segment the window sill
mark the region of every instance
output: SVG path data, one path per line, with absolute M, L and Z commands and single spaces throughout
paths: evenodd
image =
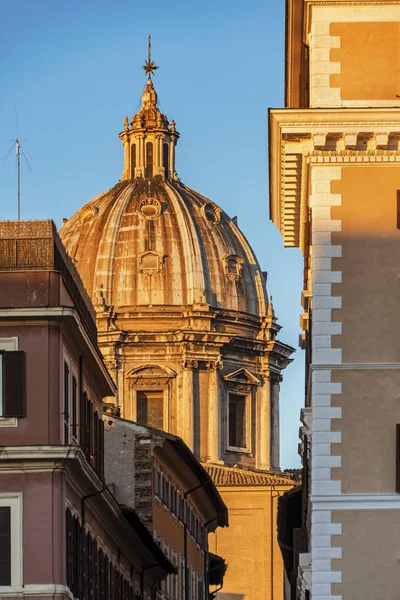
M 227 446 L 226 448 L 226 452 L 236 453 L 245 454 L 252 454 L 252 451 L 248 448 L 235 447 Z
M 17 417 L 9 417 L 11 418 L 0 417 L 0 428 L 3 427 L 17 427 L 18 425 L 18 421 Z

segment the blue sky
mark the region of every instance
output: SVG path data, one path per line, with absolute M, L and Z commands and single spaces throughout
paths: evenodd
M 0 156 L 6 153 L 17 134 L 20 138 L 33 171 L 22 163 L 22 219 L 53 218 L 59 227 L 63 216 L 69 217 L 82 205 L 117 182 L 122 172 L 122 147 L 118 137 L 125 115 L 131 117 L 138 108 L 145 80 L 141 67 L 147 54 L 147 34 L 152 34 L 154 60 L 159 67 L 154 81 L 162 111 L 176 121 L 181 136 L 177 149 L 177 170 L 182 181 L 219 204 L 230 216 L 238 215 L 238 223 L 255 250 L 263 269 L 268 271 L 268 291 L 273 296 L 276 313 L 282 326 L 281 340 L 298 348 L 302 260 L 298 249 L 284 249 L 279 232 L 268 218 L 268 147 L 267 108 L 283 106 L 284 56 L 284 0 L 204 0 L 200 3 L 184 0 L 146 2 L 135 0 L 3 0 L 1 10 L 0 49 L 3 59 L 0 64 Z M 281 464 L 284 469 L 299 465 L 297 454 L 299 414 L 304 392 L 304 359 L 302 351 L 297 349 L 294 363 L 287 368 L 281 390 Z M 0 164 L 0 219 L 14 219 L 17 215 L 15 153 Z

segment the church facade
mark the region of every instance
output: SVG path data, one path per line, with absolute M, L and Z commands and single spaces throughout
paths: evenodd
M 235 494 L 222 494 L 228 507 L 231 499 L 256 521 L 258 509 L 246 498 L 251 487 L 264 494 L 265 505 L 275 510 L 277 490 L 281 493 L 293 484 L 279 472 L 279 386 L 283 370 L 289 363 L 293 349 L 278 339 L 279 326 L 266 290 L 266 279 L 250 246 L 234 220 L 213 202 L 185 185 L 178 178 L 175 167 L 175 149 L 179 136 L 175 123 L 160 112 L 153 83 L 149 75 L 142 98 L 142 106 L 132 119 L 125 118 L 120 138 L 124 149 L 123 172 L 119 183 L 87 204 L 63 224 L 60 234 L 70 256 L 74 261 L 96 309 L 99 347 L 117 386 L 116 402 L 108 410 L 140 424 L 164 430 L 182 438 L 211 474 L 219 478 L 215 482 L 220 492 L 235 482 Z M 235 560 L 230 561 L 231 550 L 248 538 L 248 530 L 239 520 L 226 533 L 215 552 L 224 556 L 229 565 L 221 598 L 251 600 L 270 597 L 272 574 L 265 576 L 265 588 L 247 592 L 253 586 L 244 573 L 237 572 Z M 276 593 L 275 600 L 282 595 L 282 565 L 279 561 Z M 258 565 L 263 572 L 269 573 L 270 559 Z M 250 551 L 256 556 L 258 550 L 253 543 Z

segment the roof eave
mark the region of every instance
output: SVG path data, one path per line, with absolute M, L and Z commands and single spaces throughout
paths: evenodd
M 196 458 L 192 452 L 181 438 L 175 437 L 173 444 L 175 449 L 180 455 L 185 462 L 189 465 L 196 475 L 202 485 L 203 488 L 216 510 L 216 519 L 219 527 L 228 527 L 228 510 L 210 476 L 206 470 Z

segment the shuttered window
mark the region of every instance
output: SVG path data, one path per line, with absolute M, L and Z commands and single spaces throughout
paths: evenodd
M 25 383 L 26 376 L 25 353 L 22 351 L 5 351 L 0 353 L 0 417 L 7 418 L 17 417 L 20 418 L 25 416 L 25 394 L 26 396 Z
M 72 434 L 75 442 L 77 441 L 78 433 L 77 409 L 77 381 L 74 375 L 72 378 L 72 416 L 71 414 L 72 422 Z
M 63 404 L 63 411 L 64 433 L 64 443 L 69 445 L 69 384 L 69 368 L 68 364 L 64 361 L 64 369 Z
M 79 442 L 82 449 L 85 454 L 87 454 L 86 442 L 87 432 L 87 422 L 86 424 L 87 416 L 87 394 L 83 393 L 80 399 L 80 438 Z
M 178 600 L 178 575 L 174 573 L 171 577 L 171 596 L 172 600 Z M 177 553 L 174 549 L 172 552 L 172 561 L 173 565 L 177 568 L 178 567 L 177 560 L 178 562 Z
M 98 545 L 97 541 L 90 532 L 85 533 L 79 520 L 68 508 L 66 512 L 66 560 L 67 584 L 73 595 L 80 600 L 123 600 L 134 595 L 134 590 L 131 582 L 124 578 L 117 566 L 113 566 L 109 558 Z
M 102 415 L 95 411 L 92 403 L 85 392 L 82 396 L 80 403 L 80 413 L 81 417 L 80 428 L 80 445 L 85 454 L 86 458 L 99 474 L 103 476 L 104 470 L 104 424 L 102 420 Z
M 2 506 L 0 509 L 0 586 L 7 586 L 11 585 L 11 510 L 10 506 Z

